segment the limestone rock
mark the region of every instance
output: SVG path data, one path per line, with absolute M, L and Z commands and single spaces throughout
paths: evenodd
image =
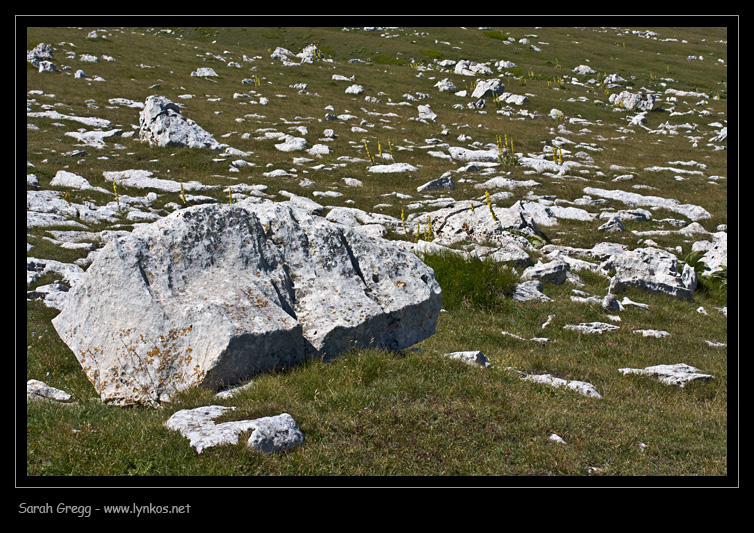
M 174 413 L 166 422 L 164 427 L 178 432 L 189 440 L 192 447 L 196 449 L 197 453 L 201 453 L 207 448 L 219 445 L 237 443 L 241 434 L 250 431 L 251 435 L 248 441 L 248 446 L 264 453 L 279 453 L 304 443 L 304 435 L 291 415 L 287 413 L 275 416 L 249 420 L 227 422 L 216 424 L 213 420 L 236 408 L 212 405 L 193 409 L 183 410 Z
M 542 292 L 543 284 L 538 280 L 533 280 L 520 283 L 515 286 L 512 296 L 513 300 L 521 302 L 532 300 L 551 301 L 551 299 Z
M 619 93 L 614 93 L 609 96 L 609 102 L 614 105 L 619 106 L 627 110 L 652 111 L 656 100 L 656 96 L 642 92 L 636 93 L 632 93 L 628 91 L 623 91 Z
M 602 322 L 593 322 L 589 323 L 581 323 L 577 325 L 566 325 L 562 328 L 576 331 L 580 333 L 589 334 L 601 334 L 607 331 L 613 331 L 619 329 L 619 326 Z
M 677 258 L 672 254 L 663 250 L 651 247 L 647 247 L 625 252 L 614 256 L 602 264 L 600 268 L 605 272 L 615 268 L 615 273 L 610 284 L 609 292 L 614 294 L 623 290 L 628 287 L 638 287 L 649 291 L 667 294 L 685 300 L 693 300 L 693 293 L 697 283 L 697 278 L 694 269 L 687 264 L 679 274 Z
M 711 246 L 700 260 L 705 263 L 705 274 L 712 273 L 723 270 L 724 267 L 727 268 L 727 246 L 728 240 L 726 232 L 718 232 L 713 234 L 713 241 Z
M 456 352 L 445 354 L 446 357 L 462 361 L 467 364 L 480 366 L 486 368 L 490 366 L 490 364 L 486 356 L 480 351 L 463 351 L 459 352 Z
M 558 258 L 546 263 L 539 263 L 524 270 L 521 276 L 522 281 L 538 279 L 544 281 L 559 284 L 565 282 L 569 267 L 568 263 Z
M 151 224 L 139 225 L 132 233 L 112 239 L 99 252 L 81 280 L 70 289 L 62 312 L 52 321 L 61 338 L 70 347 L 104 402 L 120 405 L 141 404 L 158 405 L 169 401 L 174 393 L 193 386 L 225 388 L 257 373 L 289 367 L 312 357 L 328 360 L 357 343 L 400 350 L 433 335 L 443 296 L 431 269 L 399 246 L 312 215 L 288 205 L 247 200 L 231 204 L 210 204 L 181 209 Z
M 195 71 L 190 73 L 192 77 L 218 77 L 218 76 L 214 69 L 207 67 L 200 67 Z
M 195 148 L 209 148 L 219 151 L 224 147 L 215 140 L 213 136 L 202 128 L 194 121 L 185 117 L 181 114 L 180 109 L 177 105 L 165 97 L 152 95 L 146 98 L 144 109 L 139 113 L 140 123 L 139 138 L 154 146 L 173 146 Z
M 623 368 L 617 370 L 625 375 L 630 374 L 639 374 L 656 376 L 663 384 L 677 386 L 682 388 L 691 381 L 699 379 L 706 381 L 714 380 L 714 376 L 702 373 L 699 369 L 683 363 L 669 365 L 659 365 L 647 367 L 643 369 Z
M 431 109 L 429 105 L 418 105 L 417 110 L 419 115 L 419 119 L 424 120 L 428 120 L 434 122 L 437 116 Z
M 549 374 L 527 374 L 508 366 L 509 370 L 521 376 L 524 381 L 545 384 L 558 388 L 563 387 L 573 390 L 585 396 L 597 399 L 601 399 L 602 397 L 591 383 L 575 380 L 568 380 L 556 377 Z
M 450 175 L 445 175 L 438 178 L 430 181 L 422 185 L 417 188 L 417 192 L 433 191 L 446 189 L 447 190 L 455 190 L 456 188 L 455 183 Z
M 33 379 L 27 381 L 27 401 L 42 399 L 65 403 L 70 402 L 72 398 L 69 394 L 62 390 L 52 387 L 41 381 Z
M 598 227 L 598 230 L 610 233 L 616 233 L 623 232 L 624 228 L 620 218 L 616 216 L 612 216 L 607 222 L 602 225 Z
M 471 97 L 475 99 L 497 95 L 501 94 L 505 91 L 505 87 L 499 79 L 491 79 L 487 80 L 480 80 L 475 87 Z

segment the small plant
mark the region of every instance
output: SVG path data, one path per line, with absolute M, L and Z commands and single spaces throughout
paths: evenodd
M 372 163 L 373 165 L 375 162 L 374 156 L 370 153 L 367 141 L 366 139 L 363 139 L 365 149 L 368 157 Z
M 493 209 L 490 196 L 488 191 L 485 191 L 486 201 L 493 220 L 498 222 L 498 219 L 495 214 L 493 210 Z
M 404 235 L 407 235 L 407 230 L 405 221 L 405 217 L 403 207 L 401 210 L 401 217 L 404 233 Z
M 499 135 L 495 135 L 499 153 L 498 156 L 498 161 L 503 164 L 516 166 L 520 165 L 520 159 L 515 154 L 513 150 L 512 137 L 509 138 L 506 133 L 504 137 L 504 142 Z
M 118 210 L 120 210 L 119 195 L 117 189 L 117 185 L 115 180 L 113 180 L 113 188 L 115 196 L 117 207 L 118 205 Z
M 429 214 L 427 217 L 427 227 L 424 234 L 425 236 L 425 240 L 429 242 L 430 241 L 432 240 L 432 234 L 431 217 Z
M 234 202 L 232 196 L 232 191 L 230 187 L 228 189 L 228 194 L 229 204 L 233 204 Z
M 182 201 L 183 201 L 184 205 L 188 206 L 190 205 L 187 199 L 186 198 L 184 190 L 183 182 L 181 182 L 181 186 L 180 193 Z

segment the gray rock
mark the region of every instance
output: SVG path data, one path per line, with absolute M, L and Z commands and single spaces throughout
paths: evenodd
M 437 87 L 440 92 L 452 92 L 454 93 L 458 91 L 458 88 L 454 85 L 452 81 L 445 77 L 444 79 L 436 83 L 433 87 Z
M 606 311 L 623 311 L 624 309 L 623 305 L 617 299 L 613 294 L 607 294 L 601 301 L 602 308 Z
M 500 79 L 489 79 L 487 80 L 480 80 L 476 85 L 470 97 L 476 99 L 502 94 L 505 90 L 505 88 Z
M 646 196 L 635 193 L 617 190 L 608 190 L 591 187 L 587 187 L 583 189 L 585 194 L 599 196 L 603 198 L 618 200 L 632 207 L 646 206 L 661 207 L 681 214 L 693 221 L 711 217 L 710 213 L 700 206 L 689 204 L 683 204 L 679 201 L 674 199 L 670 199 L 654 196 Z
M 53 58 L 53 53 L 52 48 L 49 44 L 43 43 L 39 43 L 34 49 L 27 51 L 27 61 L 31 63 L 34 66 L 39 68 L 41 61 Z
M 410 172 L 414 172 L 418 170 L 416 167 L 407 163 L 391 163 L 393 164 L 381 165 L 376 165 L 370 166 L 367 170 L 372 173 L 391 173 Z
M 214 69 L 207 67 L 200 67 L 195 71 L 190 73 L 192 77 L 218 77 L 218 76 Z
M 422 192 L 440 190 L 455 190 L 456 188 L 455 183 L 450 175 L 444 175 L 444 176 L 428 182 L 418 187 L 417 188 L 417 192 Z
M 662 338 L 666 337 L 670 335 L 670 333 L 666 331 L 649 329 L 637 329 L 632 331 L 634 333 L 638 333 L 645 337 L 649 337 Z
M 27 401 L 38 400 L 48 400 L 65 403 L 69 403 L 72 399 L 71 395 L 62 390 L 52 387 L 41 381 L 33 379 L 27 381 Z
M 666 294 L 685 300 L 693 300 L 693 295 L 697 282 L 696 274 L 693 268 L 685 264 L 681 272 L 678 271 L 678 260 L 673 254 L 657 248 L 648 247 L 625 252 L 614 256 L 602 264 L 600 268 L 605 272 L 615 268 L 615 273 L 610 284 L 609 292 L 613 294 L 623 291 L 628 287 L 635 287 L 650 291 Z
M 726 232 L 722 231 L 713 234 L 713 241 L 711 246 L 706 252 L 700 260 L 705 263 L 705 274 L 712 273 L 723 270 L 724 267 L 727 268 L 727 245 L 728 241 Z
M 178 432 L 189 440 L 191 445 L 199 454 L 209 447 L 228 444 L 236 444 L 241 434 L 251 431 L 247 446 L 266 453 L 278 453 L 303 444 L 305 438 L 299 427 L 291 415 L 287 413 L 275 416 L 249 420 L 227 422 L 216 424 L 213 420 L 236 408 L 212 405 L 188 410 L 182 410 L 175 413 L 166 421 L 165 427 Z
M 591 383 L 575 380 L 568 380 L 552 376 L 551 374 L 528 374 L 509 367 L 508 369 L 520 375 L 524 381 L 526 381 L 548 385 L 558 388 L 563 387 L 573 390 L 585 396 L 597 399 L 601 399 L 602 397 Z
M 605 223 L 598 227 L 598 230 L 610 233 L 616 233 L 623 232 L 624 228 L 620 218 L 616 216 L 613 216 Z
M 280 140 L 284 141 L 275 145 L 275 148 L 280 151 L 287 152 L 304 150 L 307 146 L 307 140 L 301 137 L 297 137 L 290 135 L 286 135 Z
M 491 150 L 472 150 L 461 147 L 449 147 L 448 150 L 453 160 L 464 162 L 482 162 L 487 161 L 494 162 L 498 160 L 499 155 L 499 151 L 495 149 Z
M 647 367 L 643 369 L 623 368 L 617 370 L 625 375 L 632 374 L 638 374 L 656 376 L 663 384 L 677 386 L 683 388 L 688 383 L 695 380 L 709 381 L 714 379 L 714 376 L 702 373 L 699 369 L 683 363 L 671 365 L 659 365 Z
M 614 93 L 609 96 L 609 102 L 614 105 L 619 106 L 627 110 L 652 111 L 656 100 L 656 96 L 642 92 L 636 93 L 632 93 L 628 91 L 622 91 L 619 93 Z
M 542 292 L 543 284 L 538 280 L 533 280 L 519 283 L 515 286 L 512 296 L 513 300 L 521 302 L 533 300 L 550 301 L 552 300 Z
M 213 136 L 202 128 L 194 121 L 185 117 L 181 114 L 180 109 L 177 105 L 165 97 L 152 95 L 146 98 L 144 108 L 139 114 L 139 138 L 153 146 L 171 146 L 195 148 L 209 148 L 220 152 L 224 146 L 215 140 Z
M 429 105 L 418 105 L 417 110 L 419 115 L 419 119 L 428 120 L 434 122 L 437 116 L 430 108 Z
M 524 270 L 520 278 L 525 281 L 537 279 L 538 280 L 559 284 L 565 282 L 569 267 L 568 263 L 558 258 L 546 263 L 539 263 Z
M 130 234 L 112 239 L 98 253 L 81 281 L 71 288 L 62 312 L 52 321 L 61 338 L 70 347 L 104 402 L 120 405 L 140 404 L 157 405 L 168 402 L 176 392 L 194 386 L 225 388 L 260 372 L 288 367 L 313 357 L 329 360 L 357 343 L 401 350 L 433 335 L 443 296 L 431 269 L 399 246 L 282 204 L 243 201 L 233 204 L 201 205 L 177 211 L 151 224 L 140 225 Z
M 613 331 L 619 329 L 619 326 L 602 322 L 593 322 L 589 323 L 581 323 L 577 325 L 566 325 L 562 328 L 572 330 L 585 334 L 601 334 L 604 332 Z
M 459 351 L 461 352 L 456 352 L 445 354 L 446 357 L 462 361 L 467 364 L 480 366 L 486 368 L 490 366 L 490 364 L 486 356 L 480 351 Z

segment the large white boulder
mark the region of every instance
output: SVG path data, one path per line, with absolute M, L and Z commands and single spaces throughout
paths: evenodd
M 350 348 L 370 345 L 400 350 L 433 335 L 443 297 L 432 270 L 411 253 L 397 245 L 284 204 L 247 200 L 232 204 L 209 204 L 179 210 L 153 223 L 138 226 L 132 233 L 112 239 L 98 254 L 82 279 L 71 288 L 62 311 L 52 322 L 61 338 L 71 349 L 104 402 L 119 405 L 139 404 L 158 405 L 169 401 L 177 391 L 196 386 L 224 388 L 260 372 L 285 368 L 315 357 L 327 360 Z

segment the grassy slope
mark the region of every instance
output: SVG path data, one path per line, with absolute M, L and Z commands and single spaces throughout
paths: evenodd
M 649 310 L 626 309 L 617 332 L 588 337 L 561 329 L 565 324 L 606 319 L 599 307 L 569 302 L 570 285 L 544 287 L 554 302 L 518 305 L 506 297 L 491 306 L 462 302 L 441 315 L 436 335 L 404 354 L 359 349 L 330 364 L 314 363 L 282 374 L 259 377 L 255 386 L 232 400 L 219 401 L 207 390 L 182 393 L 173 406 L 160 411 L 105 408 L 49 322 L 56 313 L 37 302 L 27 302 L 27 379 L 40 379 L 74 394 L 77 406 L 30 404 L 27 408 L 27 475 L 586 475 L 592 466 L 605 475 L 723 476 L 727 474 L 727 348 L 709 348 L 703 340 L 727 342 L 727 319 L 715 309 L 728 303 L 725 293 L 697 293 L 694 303 L 629 291 L 630 299 L 650 304 Z M 590 173 L 585 180 L 547 178 L 510 167 L 512 179 L 535 179 L 544 185 L 533 192 L 570 200 L 582 197 L 584 186 L 627 190 L 625 182 L 612 182 L 611 164 L 634 169 L 636 183 L 658 187 L 654 194 L 705 207 L 714 217 L 699 222 L 709 231 L 727 220 L 727 179 L 711 183 L 696 176 L 679 182 L 668 172 L 642 172 L 643 168 L 679 160 L 704 162 L 706 175 L 727 176 L 727 151 L 713 151 L 705 142 L 716 130 L 707 123 L 727 121 L 727 101 L 678 97 L 676 112 L 709 110 L 710 115 L 649 113 L 647 125 L 699 123 L 699 148 L 693 150 L 687 133 L 661 136 L 625 126 L 625 113 L 593 101 L 608 102 L 603 90 L 556 83 L 585 61 L 601 74 L 619 73 L 635 88 L 657 88 L 663 77 L 676 89 L 727 94 L 727 54 L 725 28 L 656 28 L 660 36 L 679 40 L 659 43 L 616 28 L 509 28 L 502 30 L 518 39 L 532 33 L 541 53 L 520 45 L 504 45 L 492 29 L 428 28 L 389 30 L 390 40 L 377 33 L 329 28 L 173 28 L 173 34 L 147 29 L 111 30 L 108 40 L 86 40 L 87 28 L 29 28 L 26 44 L 74 42 L 76 52 L 117 57 L 114 63 L 82 64 L 64 58 L 68 46 L 56 45 L 55 61 L 107 79 L 103 82 L 75 81 L 71 75 L 27 72 L 27 90 L 39 89 L 56 97 L 34 96 L 39 103 L 52 103 L 62 113 L 106 118 L 127 131 L 138 125 L 138 110 L 107 104 L 110 97 L 143 101 L 148 94 L 161 94 L 185 104 L 184 113 L 231 147 L 254 152 L 247 160 L 257 165 L 234 175 L 208 151 L 151 148 L 133 139 L 118 139 L 76 161 L 63 154 L 77 148 L 75 140 L 62 134 L 78 126 L 47 119 L 28 119 L 41 129 L 27 131 L 27 157 L 44 190 L 60 168 L 78 172 L 94 185 L 109 189 L 103 171 L 148 168 L 158 177 L 223 185 L 242 183 L 267 185 L 270 195 L 282 190 L 309 195 L 311 190 L 297 186 L 303 176 L 315 181 L 317 191 L 337 187 L 344 197 L 316 201 L 330 205 L 351 205 L 369 210 L 379 202 L 393 205 L 380 211 L 398 217 L 403 206 L 393 192 L 419 197 L 415 187 L 459 166 L 427 155 L 424 140 L 437 137 L 454 145 L 462 132 L 483 144 L 495 143 L 495 135 L 511 135 L 518 153 L 540 153 L 557 135 L 554 122 L 544 117 L 552 107 L 591 122 L 586 131 L 566 123 L 570 139 L 600 146 L 592 155 L 602 174 Z M 306 445 L 283 456 L 263 457 L 240 445 L 209 449 L 197 457 L 184 438 L 161 427 L 173 411 L 210 403 L 236 406 L 235 419 L 291 412 L 307 436 Z M 432 66 L 432 59 L 512 60 L 520 70 L 503 80 L 511 93 L 532 95 L 524 108 L 544 116 L 520 121 L 496 115 L 489 101 L 486 113 L 451 108 L 464 99 L 438 92 L 432 85 L 447 76 L 461 88 L 473 79 L 414 66 Z M 397 160 L 420 168 L 410 176 L 368 175 L 365 162 L 323 171 L 292 163 L 292 155 L 275 150 L 271 141 L 244 140 L 240 134 L 265 127 L 287 132 L 293 121 L 307 126 L 313 140 L 327 127 L 336 131 L 333 153 L 316 162 L 334 166 L 341 155 L 364 158 L 363 139 L 374 149 L 390 140 Z M 620 376 L 616 368 L 685 362 L 715 376 L 715 382 L 670 389 L 648 378 Z M 546 230 L 553 243 L 584 247 L 606 239 L 638 246 L 631 231 L 607 238 L 592 225 L 565 221 Z M 504 370 L 506 366 L 592 382 L 604 398 L 598 401 L 565 391 L 525 383 Z M 280 45 L 295 53 L 314 42 L 335 62 L 283 68 L 268 57 Z M 498 368 L 483 371 L 437 357 L 441 352 L 481 349 Z M 71 261 L 84 253 L 66 252 L 44 240 L 45 231 L 32 230 L 27 241 L 36 245 L 28 255 Z M 417 122 L 415 106 L 387 105 L 419 92 L 432 95 L 426 102 L 438 116 L 437 125 Z M 343 93 L 349 83 L 332 80 L 332 73 L 353 76 L 380 105 Z M 255 91 L 271 100 L 267 107 L 232 99 L 233 93 Z M 360 117 L 348 123 L 324 121 L 327 106 Z M 600 277 L 584 276 L 587 293 L 603 295 L 608 284 Z M 221 76 L 217 82 L 189 76 L 199 66 L 213 66 Z M 693 240 L 653 236 L 661 246 L 679 246 L 688 254 Z M 556 342 L 540 345 L 503 336 L 501 329 L 525 337 L 548 336 Z M 298 169 L 296 178 L 265 178 L 260 174 L 273 168 Z M 106 194 L 73 192 L 72 201 L 110 202 Z M 481 191 L 463 183 L 452 195 L 457 199 L 478 198 Z M 263 57 L 234 69 L 207 53 L 241 62 L 242 55 Z M 670 339 L 643 338 L 631 329 L 668 330 Z M 366 134 L 350 131 L 363 117 L 372 124 Z M 345 188 L 342 177 L 362 179 L 364 188 Z M 552 431 L 567 440 L 565 447 L 547 440 Z M 261 86 L 241 85 L 241 79 L 259 76 Z M 163 195 L 157 205 L 180 201 L 177 195 Z M 288 87 L 307 82 L 308 95 Z M 550 314 L 556 315 L 548 330 L 539 327 Z M 660 210 L 653 217 L 680 218 Z M 704 55 L 704 61 L 687 61 L 689 55 Z M 694 312 L 701 305 L 710 312 L 707 316 Z M 656 229 L 638 224 L 627 229 Z M 399 116 L 369 115 L 363 110 Z M 345 63 L 355 57 L 368 63 Z M 222 191 L 210 193 L 225 202 Z M 442 138 L 440 124 L 451 133 Z

